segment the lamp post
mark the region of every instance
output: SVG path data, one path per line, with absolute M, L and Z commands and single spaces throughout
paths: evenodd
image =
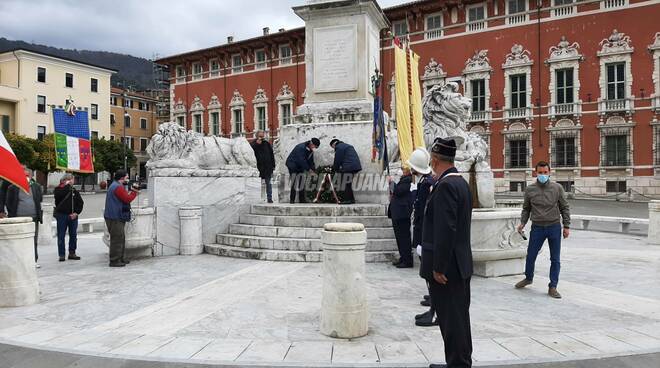
M 127 171 L 127 151 L 126 130 L 126 120 L 129 115 L 128 116 L 127 107 L 127 94 L 125 90 L 122 94 L 123 100 L 124 117 L 123 122 L 123 131 L 122 135 L 123 135 L 122 141 L 123 145 L 124 163 L 123 168 L 126 173 Z

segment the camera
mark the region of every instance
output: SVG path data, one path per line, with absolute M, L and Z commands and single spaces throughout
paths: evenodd
M 136 182 L 131 185 L 131 189 L 133 189 L 135 191 L 139 191 L 140 187 L 140 185 Z

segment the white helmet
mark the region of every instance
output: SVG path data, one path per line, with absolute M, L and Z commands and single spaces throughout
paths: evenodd
M 430 156 L 426 149 L 422 148 L 416 148 L 412 153 L 406 163 L 410 167 L 417 172 L 423 174 L 428 174 L 432 171 L 429 164 L 430 160 Z

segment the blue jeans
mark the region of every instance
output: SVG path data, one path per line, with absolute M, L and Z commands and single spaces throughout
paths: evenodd
M 56 213 L 55 216 L 57 224 L 57 230 L 58 252 L 60 257 L 65 257 L 65 236 L 68 227 L 69 237 L 69 253 L 75 253 L 77 248 L 77 236 L 78 218 L 73 220 L 66 214 Z
M 267 200 L 270 201 L 272 201 L 272 183 L 271 185 L 272 174 L 267 177 L 263 179 L 265 181 L 266 189 Z
M 547 239 L 549 244 L 551 265 L 550 270 L 550 280 L 549 287 L 557 287 L 560 270 L 560 255 L 562 231 L 562 227 L 560 223 L 547 226 L 532 225 L 530 235 L 527 253 L 525 274 L 527 280 L 532 281 L 534 276 L 534 270 L 536 258 L 546 239 Z

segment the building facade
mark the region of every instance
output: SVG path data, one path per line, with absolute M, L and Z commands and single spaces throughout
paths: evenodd
M 145 165 L 148 160 L 146 149 L 151 138 L 158 128 L 156 105 L 157 100 L 144 94 L 113 87 L 111 90 L 110 100 L 111 112 L 109 118 L 109 124 L 111 127 L 110 139 L 125 142 L 127 148 L 132 150 L 137 158 L 136 166 L 128 168 L 129 173 L 132 179 L 137 175 L 141 178 L 146 179 L 147 172 Z
M 114 70 L 27 50 L 19 49 L 0 54 L 0 122 L 3 132 L 9 132 L 33 138 L 39 138 L 54 132 L 51 106 L 65 106 L 67 99 L 72 99 L 77 108 L 88 111 L 89 124 L 92 137 L 110 137 L 110 80 Z
M 392 35 L 406 40 L 420 57 L 421 83 L 424 89 L 451 81 L 458 83 L 463 93 L 473 101 L 469 129 L 483 136 L 490 145 L 490 162 L 495 174 L 498 192 L 520 192 L 531 181 L 535 163 L 541 160 L 550 162 L 555 180 L 580 194 L 603 196 L 628 191 L 648 196 L 660 196 L 660 125 L 657 120 L 660 104 L 660 3 L 654 0 L 498 0 L 478 1 L 448 0 L 444 1 L 418 1 L 384 9 L 392 28 L 381 32 L 381 68 L 386 81 L 385 104 L 389 116 L 394 117 Z M 265 27 L 263 36 L 238 42 L 228 37 L 227 44 L 160 59 L 170 70 L 171 119 L 192 130 L 207 134 L 251 137 L 255 130 L 264 129 L 276 137 L 278 126 L 291 123 L 296 107 L 304 103 L 305 83 L 304 28 L 272 33 Z

